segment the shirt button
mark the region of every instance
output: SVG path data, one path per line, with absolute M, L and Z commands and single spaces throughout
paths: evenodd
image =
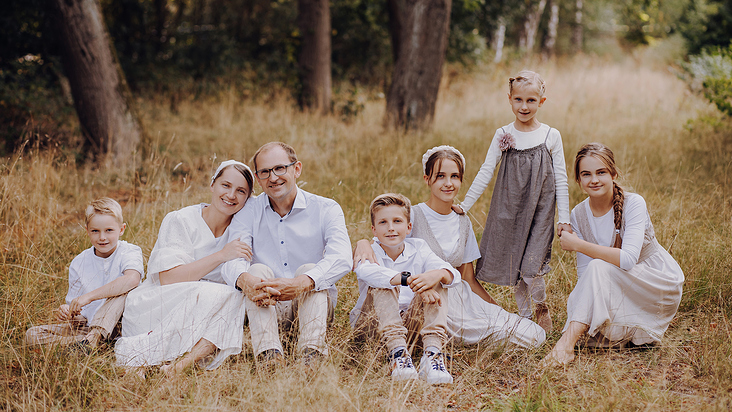
M 284 220 L 282 219 L 278 220 L 281 222 Z
M 287 266 L 287 263 L 284 263 L 284 266 Z
M 281 241 L 281 244 L 284 244 L 284 241 Z

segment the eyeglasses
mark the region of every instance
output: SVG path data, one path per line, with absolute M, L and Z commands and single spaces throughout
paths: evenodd
M 284 165 L 278 165 L 272 168 L 268 169 L 260 169 L 255 172 L 258 179 L 264 180 L 270 178 L 270 172 L 274 173 L 275 176 L 281 176 L 285 174 L 287 170 L 287 168 L 295 164 L 298 161 L 293 161 L 292 163 Z

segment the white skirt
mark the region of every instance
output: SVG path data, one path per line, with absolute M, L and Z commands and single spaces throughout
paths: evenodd
M 213 359 L 204 359 L 206 369 L 216 369 L 228 356 L 240 353 L 242 348 L 243 326 L 245 311 L 243 294 L 235 289 L 223 284 L 204 281 L 184 282 L 161 286 L 146 281 L 128 294 L 122 322 L 122 336 L 115 345 L 117 364 L 125 366 L 151 366 L 174 360 L 190 351 L 199 340 L 205 339 L 214 344 L 218 349 Z
M 563 331 L 566 331 L 571 321 L 575 321 L 589 325 L 588 336 L 595 337 L 599 333 L 611 342 L 631 342 L 637 345 L 660 342 L 665 332 L 676 313 L 681 299 L 684 276 L 678 264 L 665 249 L 659 246 L 657 252 L 627 271 L 607 262 L 597 259 L 591 261 L 568 298 L 567 307 L 568 318 Z
M 524 348 L 536 348 L 546 340 L 546 333 L 539 325 L 528 319 L 509 312 L 496 305 L 488 303 L 472 291 L 469 284 L 464 280 L 456 286 L 448 288 L 448 301 L 447 332 L 450 337 L 455 337 L 464 344 L 474 344 L 484 340 L 499 343 L 509 343 Z

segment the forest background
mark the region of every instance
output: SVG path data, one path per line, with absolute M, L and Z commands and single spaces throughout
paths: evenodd
M 2 407 L 9 410 L 167 409 L 342 410 L 384 409 L 397 410 L 574 410 L 578 409 L 665 410 L 728 410 L 732 405 L 732 284 L 728 279 L 732 268 L 732 197 L 729 178 L 732 155 L 732 0 L 528 0 L 312 1 L 276 0 L 26 0 L 0 3 L 0 290 L 2 313 L 0 352 Z M 555 326 L 545 345 L 534 351 L 516 351 L 499 345 L 453 346 L 450 367 L 457 383 L 449 387 L 391 384 L 379 346 L 354 343 L 346 318 L 358 295 L 353 273 L 339 282 L 339 307 L 329 337 L 334 353 L 314 374 L 296 366 L 266 375 L 256 370 L 248 344 L 242 354 L 214 372 L 191 371 L 183 379 L 167 381 L 154 370 L 145 382 L 122 376 L 110 352 L 79 358 L 55 349 L 29 350 L 21 345 L 27 327 L 48 321 L 67 291 L 67 265 L 87 245 L 81 210 L 92 197 L 111 196 L 122 202 L 129 227 L 124 239 L 141 246 L 148 257 L 165 213 L 208 198 L 207 179 L 219 161 L 230 158 L 246 161 L 265 141 L 282 140 L 294 145 L 305 166 L 301 184 L 309 191 L 336 199 L 343 206 L 352 242 L 370 235 L 367 210 L 371 198 L 385 191 L 400 191 L 418 203 L 429 195 L 421 179 L 421 153 L 437 144 L 453 144 L 465 153 L 468 166 L 461 198 L 479 167 L 495 129 L 513 120 L 506 99 L 506 79 L 522 68 L 536 69 L 548 81 L 548 100 L 538 117 L 562 132 L 567 160 L 587 141 L 603 141 L 615 150 L 625 186 L 646 197 L 659 240 L 674 255 L 686 273 L 683 303 L 660 348 L 625 351 L 580 351 L 578 360 L 566 369 L 538 371 L 538 361 L 558 339 L 567 299 L 576 279 L 573 256 L 555 246 L 548 286 Z M 76 41 L 92 56 L 101 43 L 113 70 L 100 83 L 70 50 L 67 32 L 84 27 L 101 28 L 102 35 Z M 99 127 L 109 115 L 114 98 L 131 127 L 122 134 Z M 487 191 L 473 210 L 473 225 L 479 236 L 491 198 Z M 516 310 L 510 289 L 486 285 L 505 309 Z M 411 49 L 401 36 L 422 28 L 419 47 Z M 107 85 L 119 96 L 93 100 Z M 571 204 L 584 198 L 576 186 L 571 185 Z M 64 4 L 91 14 L 65 15 Z

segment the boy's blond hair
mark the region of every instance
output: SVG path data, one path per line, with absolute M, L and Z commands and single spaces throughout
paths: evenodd
M 117 222 L 121 225 L 123 224 L 123 220 L 122 209 L 119 203 L 115 200 L 108 197 L 105 197 L 93 200 L 87 205 L 85 211 L 85 224 L 88 228 L 89 223 L 94 216 L 98 214 L 113 216 Z
M 384 207 L 393 205 L 401 207 L 408 222 L 411 222 L 411 203 L 408 198 L 400 194 L 392 193 L 387 193 L 378 196 L 370 203 L 370 214 L 372 226 L 375 224 L 375 213 Z

